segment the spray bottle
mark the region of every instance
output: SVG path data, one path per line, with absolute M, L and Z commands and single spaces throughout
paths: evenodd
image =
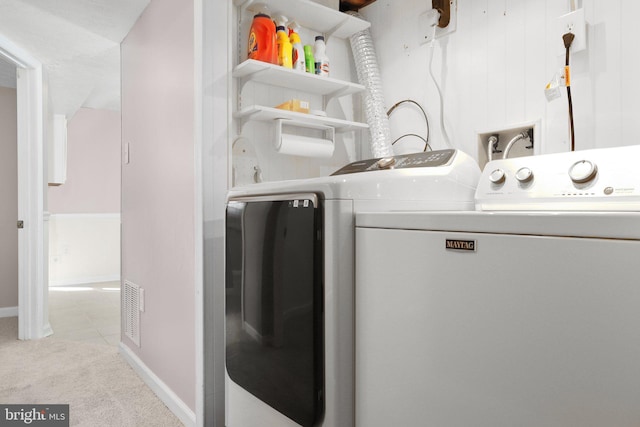
M 292 21 L 289 26 L 290 30 L 289 36 L 292 47 L 292 59 L 293 69 L 297 71 L 304 72 L 306 71 L 305 60 L 305 54 L 303 46 L 300 37 L 298 33 L 300 26 L 294 21 Z
M 278 64 L 286 68 L 290 69 L 293 67 L 292 62 L 292 46 L 288 35 L 285 29 L 286 21 L 287 21 L 286 17 L 279 15 L 281 16 L 276 17 L 277 30 L 276 33 L 276 39 L 278 55 Z

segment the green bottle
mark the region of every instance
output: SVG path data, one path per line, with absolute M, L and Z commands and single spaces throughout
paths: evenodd
M 315 74 L 315 62 L 313 52 L 313 47 L 309 45 L 305 45 L 304 48 L 305 62 L 306 68 L 306 72 L 313 74 Z

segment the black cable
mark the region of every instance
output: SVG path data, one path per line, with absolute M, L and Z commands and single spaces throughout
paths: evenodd
M 571 141 L 571 151 L 575 151 L 575 140 L 574 125 L 573 110 L 571 93 L 570 84 L 570 70 L 569 66 L 570 58 L 570 47 L 575 37 L 573 33 L 567 33 L 563 35 L 563 41 L 566 49 L 565 62 L 566 69 L 565 70 L 565 79 L 567 90 L 568 103 L 569 113 L 570 127 Z
M 428 117 L 425 111 L 421 105 L 417 102 L 411 99 L 405 99 L 398 102 L 391 107 L 387 112 L 387 116 L 390 117 L 391 113 L 398 107 L 404 103 L 411 103 L 415 105 L 419 108 L 422 113 L 425 120 L 427 133 L 425 138 L 422 137 L 416 134 L 406 134 L 401 136 L 393 141 L 392 145 L 401 139 L 408 136 L 415 136 L 421 139 L 425 143 L 425 147 L 423 151 L 427 152 L 427 148 L 432 151 L 432 149 L 429 143 L 430 135 L 430 129 Z
M 423 141 L 425 143 L 425 147 L 422 152 L 426 152 L 428 148 L 431 151 L 433 151 L 431 147 L 425 138 L 417 134 L 411 133 L 407 134 L 405 134 L 399 137 L 393 141 L 391 145 L 393 145 L 400 140 L 406 137 L 407 137 L 411 136 L 416 137 Z

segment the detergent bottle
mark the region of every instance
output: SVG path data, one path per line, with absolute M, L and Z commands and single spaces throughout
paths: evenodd
M 329 76 L 329 59 L 326 54 L 326 47 L 323 36 L 316 36 L 314 45 L 313 49 L 313 53 L 315 61 L 315 74 L 322 76 Z
M 300 26 L 294 21 L 290 23 L 290 32 L 289 36 L 292 47 L 292 61 L 293 69 L 297 71 L 306 72 L 305 59 L 305 54 L 303 46 L 300 37 L 298 33 Z
M 286 68 L 290 69 L 293 67 L 292 60 L 292 46 L 290 41 L 289 36 L 285 30 L 286 20 L 284 16 L 277 17 L 276 38 L 278 57 L 278 64 Z
M 277 64 L 278 62 L 276 39 L 276 28 L 266 9 L 255 15 L 249 32 L 248 45 L 248 59 L 253 59 L 265 62 Z

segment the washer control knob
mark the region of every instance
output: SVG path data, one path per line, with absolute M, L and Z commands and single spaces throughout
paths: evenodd
M 531 169 L 527 167 L 522 167 L 516 172 L 515 177 L 519 182 L 524 183 L 530 182 L 533 178 L 533 173 Z
M 582 160 L 573 164 L 570 168 L 568 173 L 571 179 L 574 183 L 586 183 L 590 181 L 596 177 L 597 173 L 597 168 L 596 164 L 590 161 L 586 160 Z
M 500 184 L 504 182 L 506 177 L 505 172 L 501 169 L 495 169 L 490 173 L 489 178 L 490 181 L 495 184 Z
M 390 169 L 396 162 L 396 161 L 395 157 L 386 157 L 379 159 L 376 163 L 379 169 Z

